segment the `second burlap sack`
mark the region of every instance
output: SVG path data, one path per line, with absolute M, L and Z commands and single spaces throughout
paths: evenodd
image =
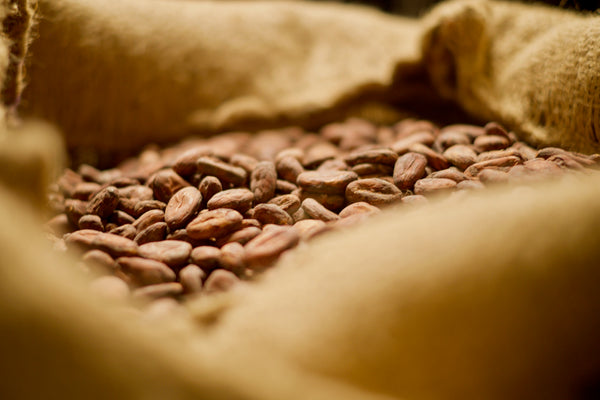
M 519 133 L 522 138 L 535 145 L 553 145 L 591 153 L 600 151 L 600 17 L 596 14 L 582 14 L 540 5 L 535 6 L 516 3 L 462 0 L 442 4 L 431 12 L 424 21 L 426 31 L 423 41 L 423 60 L 430 73 L 431 82 L 440 95 L 456 102 L 472 115 L 488 120 L 498 120 Z

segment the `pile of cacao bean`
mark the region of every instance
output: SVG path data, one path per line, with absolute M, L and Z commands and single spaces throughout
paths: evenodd
M 209 138 L 193 138 L 167 148 L 149 147 L 136 158 L 128 159 L 115 168 L 102 171 L 84 163 L 75 170 L 67 169 L 49 191 L 49 204 L 55 216 L 46 224 L 57 249 L 82 249 L 82 268 L 101 275 L 93 284 L 98 291 L 114 296 L 131 296 L 142 299 L 182 298 L 186 296 L 227 290 L 242 280 L 248 280 L 272 265 L 283 253 L 324 232 L 356 224 L 391 204 L 409 207 L 428 202 L 428 198 L 437 194 L 478 190 L 494 184 L 516 181 L 527 182 L 561 175 L 568 171 L 591 172 L 600 162 L 600 155 L 585 155 L 554 148 L 534 149 L 493 121 L 484 126 L 450 125 L 441 128 L 429 121 L 406 119 L 392 126 L 377 126 L 362 119 L 350 119 L 344 122 L 328 124 L 315 133 L 295 127 L 254 133 L 232 132 Z

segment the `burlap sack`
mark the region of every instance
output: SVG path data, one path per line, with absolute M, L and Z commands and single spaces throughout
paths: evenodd
M 590 398 L 598 386 L 600 351 L 597 338 L 600 334 L 596 230 L 600 216 L 597 176 L 587 176 L 519 191 L 503 188 L 478 197 L 435 203 L 415 213 L 393 208 L 359 228 L 328 235 L 291 255 L 262 282 L 227 295 L 189 305 L 195 320 L 176 314 L 162 321 L 144 321 L 134 313 L 124 311 L 123 304 L 108 305 L 91 295 L 74 271 L 74 261 L 52 253 L 40 230 L 41 223 L 13 190 L 0 190 L 0 379 L 3 396 L 10 398 L 108 398 L 313 399 Z M 173 47 L 197 46 L 197 42 L 177 41 L 166 33 L 197 25 L 192 9 L 218 5 L 187 2 L 138 1 L 101 3 L 56 1 L 41 1 L 39 40 L 33 49 L 26 109 L 33 115 L 44 116 L 64 129 L 71 144 L 115 146 L 116 138 L 99 134 L 132 132 L 133 141 L 150 132 L 136 127 L 128 113 L 136 113 L 139 124 L 181 121 L 203 106 L 198 118 L 219 115 L 219 101 L 274 87 L 271 83 L 238 92 L 198 106 L 190 93 L 182 114 L 160 114 L 170 107 L 170 96 L 140 96 L 136 106 L 136 90 L 161 87 L 186 60 Z M 170 21 L 161 46 L 126 47 L 119 37 L 153 38 L 155 23 L 128 25 L 133 15 L 143 21 Z M 380 88 L 398 77 L 393 59 L 374 74 L 359 79 L 339 92 L 348 93 L 367 80 Z M 160 70 L 149 75 L 157 80 L 137 80 L 138 73 L 121 73 L 115 65 L 139 66 L 145 53 L 153 62 L 165 56 Z M 354 23 L 389 27 L 389 35 L 405 31 L 389 18 L 366 12 L 350 10 Z M 314 15 L 327 14 L 327 24 L 339 8 L 307 6 L 311 16 L 290 19 L 299 30 Z M 183 132 L 156 129 L 158 141 Z M 212 76 L 248 76 L 243 67 L 225 75 L 219 70 Z M 38 180 L 34 174 L 21 180 L 21 187 Z M 98 84 L 96 78 L 104 76 L 116 85 Z M 410 63 L 413 73 L 419 77 L 419 66 Z M 75 48 L 71 55 L 54 50 Z M 123 97 L 127 108 L 114 107 Z M 490 9 L 509 7 L 491 2 Z M 470 4 L 447 7 L 470 9 Z M 315 109 L 335 103 L 320 102 Z M 51 91 L 39 79 L 48 79 Z M 55 40 L 45 41 L 45 31 Z M 455 98 L 466 105 L 466 96 Z M 490 43 L 500 31 L 492 31 Z M 178 87 L 172 80 L 165 87 Z
M 439 96 L 456 102 L 475 117 L 500 121 L 535 145 L 558 145 L 585 152 L 598 151 L 596 103 L 598 67 L 595 47 L 597 18 L 546 7 L 510 3 L 464 0 L 442 4 L 421 21 L 387 16 L 368 9 L 297 2 L 225 2 L 142 0 L 106 1 L 78 0 L 40 0 L 37 40 L 32 44 L 28 83 L 21 111 L 56 123 L 65 133 L 68 145 L 81 151 L 129 151 L 151 142 L 173 141 L 191 132 L 212 133 L 227 129 L 253 129 L 290 124 L 316 126 L 327 121 L 366 112 L 386 119 L 395 116 L 389 107 L 401 100 L 426 101 L 434 109 Z M 428 69 L 433 92 L 423 68 Z
M 64 131 L 68 146 L 115 152 L 135 149 L 152 142 L 172 141 L 192 132 L 207 133 L 236 128 L 251 129 L 298 123 L 314 126 L 380 103 L 388 98 L 397 68 L 414 73 L 410 66 L 417 62 L 419 29 L 417 21 L 392 17 L 367 9 L 331 4 L 314 4 L 301 2 L 116 0 L 40 0 L 39 5 L 38 39 L 32 44 L 27 88 L 24 94 L 22 114 L 37 116 L 56 123 Z
M 600 151 L 600 129 L 599 104 L 600 92 L 599 35 L 600 23 L 597 14 L 585 15 L 540 5 L 534 6 L 516 3 L 463 0 L 443 4 L 430 13 L 424 21 L 426 32 L 423 41 L 423 57 L 433 84 L 440 95 L 457 102 L 472 115 L 488 120 L 498 120 L 517 132 L 526 140 L 537 145 L 554 145 L 590 153 Z

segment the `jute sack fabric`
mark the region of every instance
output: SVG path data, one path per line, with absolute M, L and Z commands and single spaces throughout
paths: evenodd
M 492 2 L 472 0 L 462 0 L 441 4 L 425 18 L 426 32 L 423 39 L 423 60 L 430 73 L 431 82 L 439 94 L 458 103 L 472 115 L 488 120 L 498 120 L 519 133 L 522 138 L 536 145 L 555 145 L 590 153 L 600 151 L 600 17 L 596 14 L 582 14 L 540 5 L 534 6 L 510 2 Z
M 499 120 L 535 145 L 557 145 L 585 152 L 598 152 L 598 86 L 597 40 L 598 18 L 547 7 L 488 1 L 462 0 L 442 4 L 421 20 L 387 16 L 364 8 L 296 2 L 226 2 L 138 0 L 40 0 L 37 39 L 33 43 L 21 113 L 50 120 L 62 129 L 70 148 L 109 152 L 134 150 L 150 142 L 172 141 L 189 133 L 212 133 L 228 129 L 255 129 L 295 123 L 309 126 L 363 112 L 390 117 L 390 105 L 402 100 L 425 98 L 435 107 L 437 97 L 451 99 L 477 118 Z
M 73 260 L 55 254 L 40 233 L 39 223 L 19 198 L 4 193 L 0 198 L 0 244 L 3 256 L 0 284 L 0 341 L 3 396 L 9 399 L 117 398 L 300 399 L 355 399 L 542 398 L 547 399 L 582 398 L 598 376 L 600 357 L 600 313 L 597 227 L 600 220 L 597 176 L 538 186 L 526 191 L 499 190 L 475 197 L 427 206 L 419 211 L 391 210 L 358 228 L 325 236 L 292 255 L 261 282 L 220 298 L 204 299 L 189 305 L 196 322 L 183 314 L 147 322 L 123 308 L 125 304 L 108 304 L 96 298 L 75 270 Z
M 330 4 L 314 4 L 301 2 L 241 1 L 84 0 L 39 0 L 37 39 L 32 43 L 27 85 L 21 109 L 22 114 L 40 117 L 57 124 L 63 131 L 68 145 L 72 148 L 117 152 L 138 149 L 147 143 L 173 141 L 189 133 L 211 133 L 234 128 L 249 129 L 298 123 L 315 126 L 387 100 L 398 67 L 412 74 L 419 57 L 418 39 L 420 31 L 416 20 L 390 17 L 370 9 Z
M 145 322 L 119 304 L 109 305 L 94 297 L 75 273 L 74 260 L 54 254 L 41 234 L 41 221 L 18 193 L 3 183 L 0 193 L 0 344 L 3 397 L 12 398 L 103 398 L 318 399 L 577 398 L 596 382 L 600 372 L 598 268 L 599 248 L 596 232 L 600 216 L 597 176 L 585 176 L 516 191 L 506 187 L 476 197 L 436 203 L 414 212 L 394 208 L 358 228 L 325 236 L 291 255 L 263 281 L 227 295 L 188 305 L 196 320 L 178 314 L 159 322 Z M 83 93 L 66 91 L 74 105 L 80 93 L 82 105 L 116 102 L 118 95 L 86 99 Z M 21 186 L 40 181 L 35 174 L 43 168 L 31 168 L 32 176 L 24 173 Z M 69 3 L 83 16 L 91 5 L 83 1 Z M 93 134 L 85 145 L 102 144 L 103 136 Z M 70 125 L 48 113 L 47 119 L 64 128 Z M 59 151 L 47 146 L 47 153 L 54 162 Z M 46 13 L 61 27 L 60 13 Z M 40 76 L 33 72 L 29 79 L 31 89 Z M 66 130 L 66 140 L 73 140 L 76 130 Z M 34 107 L 35 96 L 27 97 L 26 107 Z M 30 135 L 34 128 L 25 127 L 20 136 Z M 70 69 L 60 79 L 68 82 Z M 168 97 L 152 99 L 167 104 Z

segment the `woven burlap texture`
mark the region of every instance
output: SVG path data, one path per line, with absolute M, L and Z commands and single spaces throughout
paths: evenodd
M 174 140 L 191 132 L 213 132 L 229 128 L 247 128 L 295 123 L 315 123 L 343 117 L 347 108 L 360 108 L 359 103 L 378 102 L 393 81 L 396 70 L 401 64 L 414 64 L 418 58 L 419 24 L 414 20 L 394 18 L 372 10 L 339 5 L 292 2 L 116 0 L 39 0 L 37 39 L 32 45 L 27 87 L 22 108 L 23 115 L 34 115 L 56 123 L 64 132 L 70 147 L 89 147 L 114 151 L 139 147 L 148 143 Z
M 585 15 L 540 5 L 534 6 L 515 3 L 462 0 L 441 4 L 425 18 L 426 32 L 423 42 L 423 59 L 430 72 L 431 80 L 438 93 L 456 102 L 473 115 L 484 119 L 501 121 L 526 140 L 537 145 L 555 145 L 589 153 L 600 151 L 600 18 L 595 14 Z
M 298 2 L 221 2 L 146 0 L 40 0 L 38 34 L 31 51 L 28 84 L 21 110 L 23 114 L 43 117 L 61 127 L 70 146 L 117 152 L 136 149 L 148 143 L 173 141 L 191 132 L 212 133 L 228 129 L 252 129 L 292 124 L 312 126 L 369 109 L 389 109 L 390 102 L 419 95 L 452 99 L 476 118 L 498 120 L 517 132 L 521 137 L 537 145 L 558 145 L 585 152 L 598 152 L 598 49 L 597 42 L 598 18 L 546 7 L 487 1 L 463 0 L 441 4 L 422 20 L 392 17 L 368 9 Z M 426 90 L 430 82 L 419 70 L 426 67 L 437 94 Z

